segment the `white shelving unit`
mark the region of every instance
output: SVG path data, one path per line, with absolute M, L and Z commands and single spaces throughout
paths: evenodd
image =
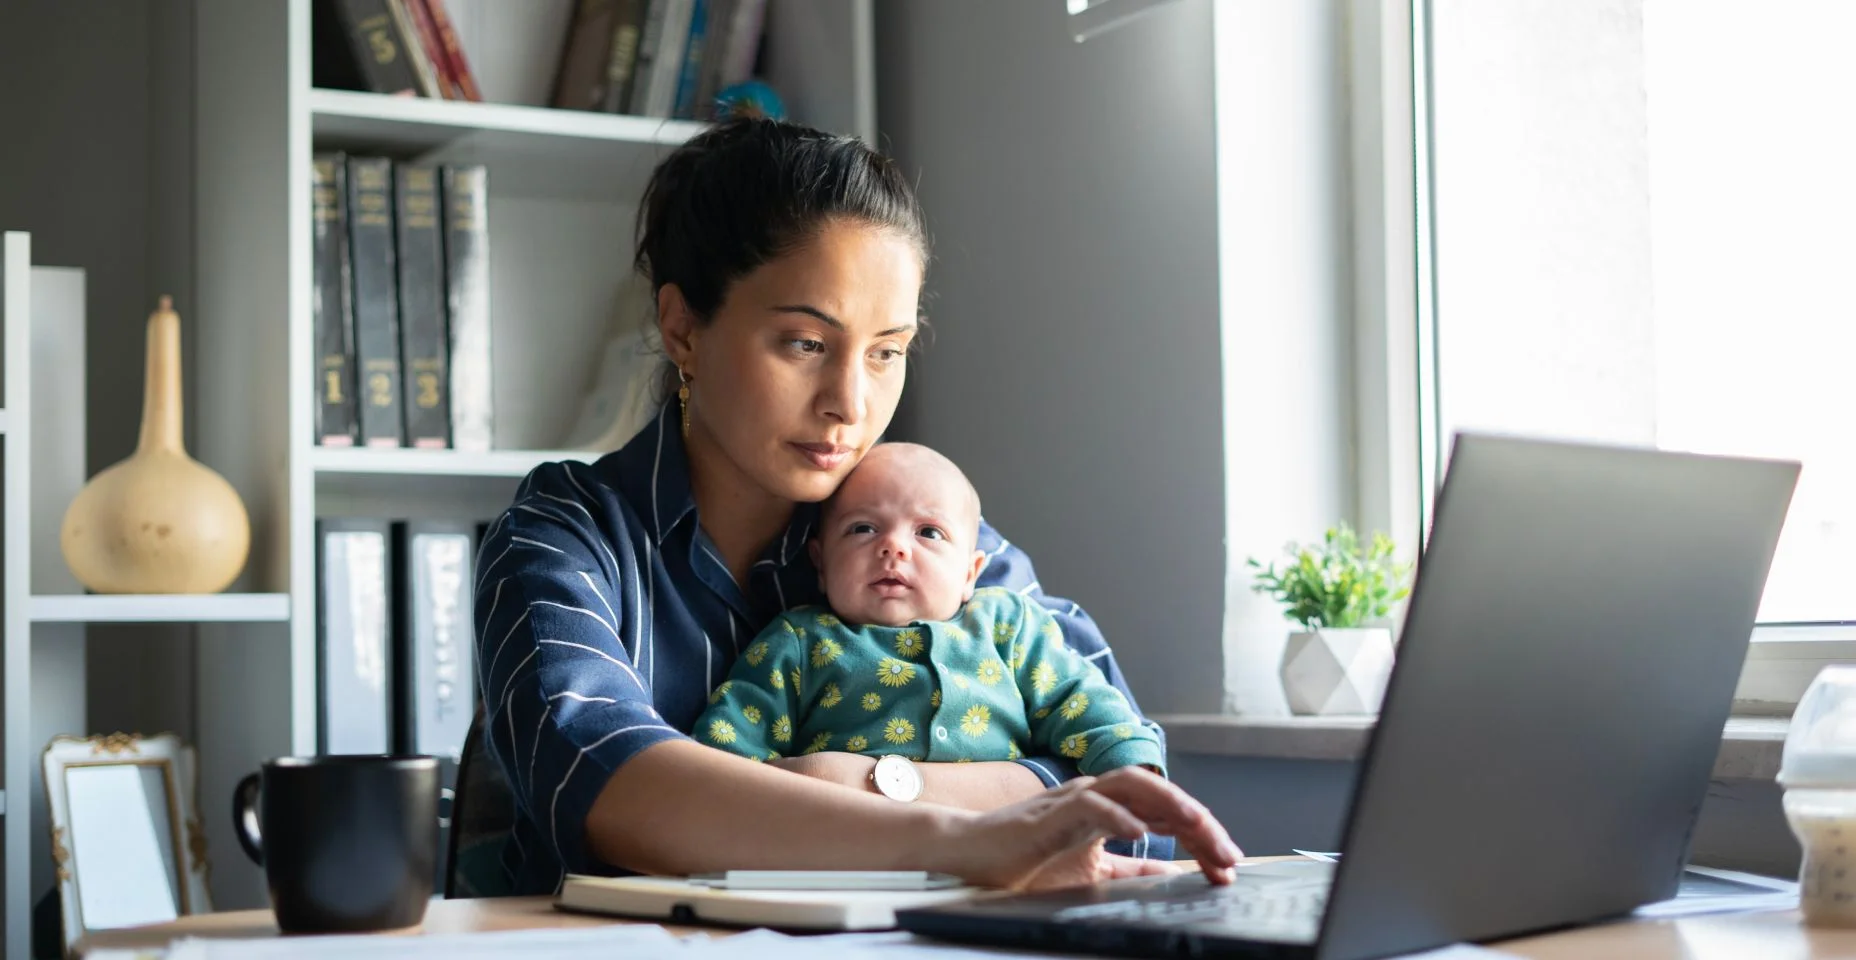
M 265 594 L 242 593 L 202 595 L 35 595 L 30 598 L 29 617 L 33 623 L 253 623 L 288 621 L 290 613 L 290 596 L 281 593 Z
M 0 406 L 17 419 L 0 440 L 0 529 L 0 618 L 4 623 L 3 683 L 4 755 L 0 762 L 4 795 L 14 800 L 14 811 L 0 823 L 0 836 L 4 836 L 4 954 L 9 957 L 29 957 L 31 891 L 31 819 L 19 814 L 37 754 L 33 749 L 31 729 L 31 629 L 28 617 L 30 586 L 30 383 L 31 240 L 25 233 L 6 233 L 0 244 L 0 343 L 4 344 L 4 369 L 0 373 Z
M 217 811 L 238 779 L 270 757 L 316 751 L 315 525 L 322 516 L 491 518 L 505 507 L 521 477 L 543 461 L 596 458 L 597 452 L 557 450 L 593 377 L 622 282 L 630 273 L 636 203 L 657 160 L 702 129 L 701 124 L 490 103 L 460 103 L 317 89 L 311 85 L 309 1 L 194 0 L 194 342 L 196 455 L 226 476 L 245 499 L 254 522 L 252 563 L 236 589 L 281 594 L 287 618 L 278 622 L 206 623 L 199 627 L 196 686 L 202 805 Z M 313 444 L 310 169 L 314 154 L 327 149 L 437 162 L 484 163 L 488 168 L 495 449 L 485 453 L 324 448 Z M 875 140 L 873 0 L 769 0 L 764 71 L 798 121 Z M 483 73 L 522 59 L 503 47 L 535 34 L 530 17 L 564 16 L 572 0 L 446 0 L 486 91 L 499 85 Z M 263 876 L 240 855 L 226 817 L 207 817 L 215 903 L 223 909 L 263 905 Z

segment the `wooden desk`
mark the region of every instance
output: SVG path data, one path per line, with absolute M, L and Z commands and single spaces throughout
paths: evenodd
M 1500 943 L 1494 948 L 1531 960 L 1825 960 L 1829 958 L 1856 958 L 1856 931 L 1811 930 L 1802 926 L 1795 911 L 1762 913 L 1622 923 Z M 555 911 L 548 897 L 519 897 L 498 899 L 437 901 L 429 905 L 421 934 L 597 926 L 627 922 Z M 135 949 L 159 948 L 183 936 L 238 938 L 274 936 L 278 934 L 269 909 L 201 915 L 165 924 L 93 934 L 79 944 L 79 952 L 108 947 Z M 689 932 L 695 928 L 672 928 L 675 932 Z

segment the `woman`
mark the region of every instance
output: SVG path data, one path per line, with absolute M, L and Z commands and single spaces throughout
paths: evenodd
M 829 752 L 762 765 L 695 743 L 685 735 L 738 652 L 780 610 L 821 599 L 805 546 L 817 508 L 887 428 L 902 390 L 927 255 L 921 213 L 900 169 L 856 141 L 769 120 L 740 120 L 716 127 L 681 147 L 655 170 L 641 209 L 637 264 L 655 291 L 660 329 L 678 390 L 653 422 L 621 450 L 592 464 L 550 463 L 532 472 L 482 545 L 477 580 L 478 665 L 490 748 L 514 791 L 520 815 L 503 859 L 516 892 L 552 892 L 565 872 L 692 873 L 722 868 L 929 869 L 996 886 L 1046 886 L 1168 870 L 1166 864 L 1105 853 L 1104 839 L 1171 834 L 1221 883 L 1239 852 L 1201 805 L 1158 777 L 1135 768 L 1090 780 L 1052 757 L 1007 763 L 923 764 L 923 802 L 899 803 L 873 791 L 869 757 Z M 1067 643 L 1095 660 L 1125 694 L 1127 687 L 1092 622 L 1073 603 L 1040 596 L 1061 617 Z M 1036 591 L 1028 560 L 983 524 L 980 545 L 991 557 L 979 583 Z

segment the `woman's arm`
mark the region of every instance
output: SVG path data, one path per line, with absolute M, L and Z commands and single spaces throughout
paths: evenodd
M 973 811 L 988 811 L 1037 796 L 1047 789 L 1043 781 L 1027 768 L 1014 761 L 951 763 L 917 762 L 917 769 L 923 777 L 923 791 L 919 801 Z M 822 752 L 769 762 L 773 766 L 864 792 L 876 793 L 870 775 L 877 761 L 874 757 L 842 752 Z
M 685 741 L 673 741 L 646 748 L 613 773 L 587 816 L 586 833 L 593 855 L 606 862 L 650 873 L 683 874 L 731 869 L 902 869 L 947 872 L 978 884 L 1001 887 L 1055 887 L 1171 870 L 1170 865 L 1104 854 L 1104 837 L 1134 838 L 1146 830 L 1172 834 L 1197 855 L 1213 882 L 1228 882 L 1239 851 L 1204 807 L 1164 780 L 1138 768 L 1123 768 L 1101 778 L 1082 778 L 1019 803 L 983 815 L 926 803 L 900 804 L 875 794 L 857 793 Z

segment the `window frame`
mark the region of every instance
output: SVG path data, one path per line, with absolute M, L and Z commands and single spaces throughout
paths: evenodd
M 1422 548 L 1430 527 L 1433 497 L 1441 485 L 1444 464 L 1438 376 L 1435 237 L 1435 186 L 1431 28 L 1433 0 L 1391 0 L 1380 6 L 1383 23 L 1376 46 L 1389 64 L 1403 58 L 1410 125 L 1400 146 L 1412 160 L 1409 180 L 1400 180 L 1389 141 L 1381 176 L 1386 195 L 1375 197 L 1364 191 L 1356 194 L 1356 216 L 1364 220 L 1403 203 L 1410 209 L 1412 250 L 1408 309 L 1402 309 L 1398 278 L 1388 269 L 1382 287 L 1386 309 L 1376 314 L 1364 309 L 1356 326 L 1364 339 L 1409 337 L 1411 345 L 1413 387 L 1402 396 L 1389 395 L 1389 403 L 1409 405 L 1404 417 L 1417 432 L 1415 466 L 1402 472 L 1389 462 L 1377 473 L 1362 459 L 1362 509 L 1371 502 L 1366 485 L 1381 484 L 1382 496 L 1394 501 L 1415 495 L 1417 527 L 1405 534 Z M 1826 665 L 1856 663 L 1856 622 L 1757 623 L 1750 639 L 1748 656 L 1734 695 L 1734 714 L 1748 716 L 1789 716 L 1812 680 Z M 1366 103 L 1363 115 L 1380 111 L 1390 141 L 1398 77 L 1389 68 L 1380 74 L 1389 81 L 1377 105 Z M 1367 45 L 1355 42 L 1354 75 L 1363 77 L 1359 50 Z M 1364 238 L 1356 231 L 1362 265 L 1369 262 Z M 1406 195 L 1392 196 L 1401 181 Z M 1367 420 L 1361 420 L 1361 434 L 1367 433 Z M 1389 370 L 1384 380 L 1397 379 Z

